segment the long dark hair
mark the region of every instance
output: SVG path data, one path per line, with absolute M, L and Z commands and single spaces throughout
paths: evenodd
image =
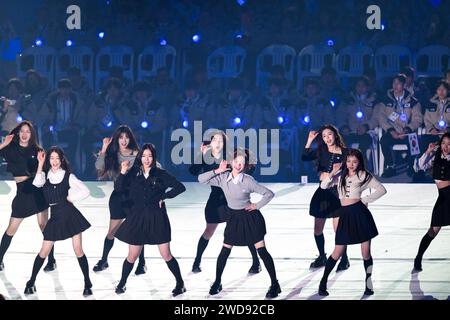
M 30 121 L 25 120 L 18 124 L 15 128 L 11 130 L 10 134 L 14 135 L 13 141 L 12 142 L 18 145 L 19 145 L 20 138 L 19 137 L 19 133 L 22 127 L 26 125 L 30 128 L 31 135 L 29 141 L 28 146 L 33 148 L 36 150 L 42 150 L 38 142 L 38 139 L 36 131 L 34 127 Z
M 44 171 L 47 172 L 51 169 L 50 161 L 50 157 L 52 153 L 57 153 L 59 157 L 61 163 L 60 167 L 64 170 L 69 173 L 71 172 L 70 167 L 69 161 L 66 157 L 62 148 L 58 146 L 52 146 L 46 153 L 46 157 L 44 165 Z
M 345 190 L 346 183 L 346 179 L 349 173 L 349 171 L 346 164 L 347 159 L 352 156 L 357 158 L 358 162 L 358 165 L 356 171 L 356 175 L 357 175 L 359 179 L 361 173 L 365 173 L 365 176 L 363 180 L 360 185 L 361 186 L 362 186 L 370 181 L 373 177 L 371 173 L 366 170 L 364 159 L 362 154 L 359 150 L 355 149 L 349 149 L 347 154 L 343 162 L 341 177 L 339 188 L 341 188 L 341 190 Z
M 335 139 L 335 145 L 341 148 L 342 149 L 346 148 L 345 142 L 344 142 L 343 138 L 336 127 L 334 125 L 328 124 L 323 126 L 319 129 L 318 142 L 318 151 L 319 153 L 325 150 L 327 150 L 327 147 L 325 143 L 322 138 L 322 135 L 323 131 L 327 129 L 333 132 Z
M 205 140 L 204 143 L 208 145 L 210 145 L 215 135 L 221 135 L 223 139 L 223 146 L 221 158 L 224 159 L 228 158 L 227 157 L 226 153 L 227 149 L 227 144 L 228 138 L 223 130 L 216 130 L 212 132 L 211 133 L 209 136 L 210 136 L 210 140 Z M 212 151 L 210 151 L 211 153 L 212 155 Z
M 134 152 L 139 150 L 138 143 L 137 145 L 136 139 L 130 127 L 125 125 L 121 125 L 114 131 L 111 142 L 107 148 L 105 156 L 105 165 L 104 170 L 100 170 L 98 174 L 100 178 L 104 177 L 109 171 L 118 172 L 120 171 L 120 165 L 118 157 L 118 153 L 120 149 L 119 144 L 119 139 L 122 133 L 126 134 L 129 139 L 129 143 L 127 147 Z
M 153 160 L 151 165 L 152 169 L 153 167 L 157 167 L 157 154 L 155 146 L 151 143 L 145 143 L 139 151 L 134 162 L 133 168 L 135 169 L 133 170 L 140 170 L 142 165 L 142 161 L 141 159 L 143 154 L 145 150 L 150 150 L 150 151 L 152 154 Z

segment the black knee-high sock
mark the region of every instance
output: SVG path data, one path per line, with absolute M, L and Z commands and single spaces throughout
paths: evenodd
M 202 234 L 198 242 L 196 256 L 194 262 L 195 265 L 200 265 L 202 256 L 207 246 L 208 246 L 209 240 L 205 239 Z
M 348 260 L 347 252 L 347 248 L 345 248 L 342 255 L 341 260 Z
M 55 262 L 54 253 L 54 245 L 53 245 L 51 250 L 48 256 L 48 262 L 52 262 L 53 263 Z
M 142 246 L 142 249 L 140 254 L 139 257 L 138 265 L 140 266 L 144 266 L 146 263 L 145 261 L 144 246 Z
M 434 238 L 428 235 L 430 234 L 426 233 L 422 239 L 420 243 L 419 250 L 418 248 L 417 258 L 422 259 L 423 255 L 427 249 Z
M 231 250 L 230 248 L 222 247 L 222 249 L 219 255 L 217 260 L 216 273 L 216 277 L 215 282 L 217 283 L 221 283 L 221 279 L 227 260 L 231 252 Z
M 315 240 L 316 244 L 317 247 L 319 251 L 319 255 L 324 256 L 325 254 L 325 248 L 324 250 L 325 242 L 324 235 L 322 234 L 320 235 L 314 235 Z
M 366 281 L 365 279 L 366 285 L 366 289 L 374 290 L 373 289 L 373 285 L 371 275 L 372 275 L 373 263 L 372 257 L 367 260 L 364 260 L 364 266 L 366 273 Z
M 104 243 L 103 251 L 101 260 L 103 261 L 107 261 L 109 253 L 113 246 L 114 242 L 114 238 L 112 239 L 105 238 Z
M 46 259 L 41 257 L 40 258 L 39 253 L 36 257 L 33 265 L 32 274 L 29 281 L 29 284 L 34 285 L 37 275 L 42 267 L 43 264 L 45 260 Z
M 10 245 L 12 238 L 13 237 L 6 234 L 8 233 L 5 232 L 2 238 L 0 245 L 0 262 L 2 262 L 5 254 Z
M 262 247 L 258 249 L 258 251 L 259 255 L 263 261 L 264 265 L 266 268 L 270 276 L 272 285 L 274 285 L 277 281 L 276 272 L 274 263 L 273 259 L 270 254 L 265 247 Z
M 118 287 L 124 287 L 126 283 L 127 279 L 133 268 L 134 264 L 135 263 L 130 263 L 126 258 L 123 263 L 122 274 L 121 279 L 118 285 Z
M 328 277 L 331 272 L 335 266 L 337 262 L 337 260 L 334 260 L 331 255 L 330 255 L 326 263 L 324 273 L 321 282 L 325 282 L 326 283 L 328 279 Z
M 87 287 L 91 288 L 92 286 L 89 275 L 89 268 L 88 261 L 85 255 L 81 256 L 83 257 L 78 257 L 78 262 L 82 271 L 84 277 L 85 287 Z
M 169 269 L 175 277 L 177 283 L 183 283 L 183 279 L 182 278 L 181 273 L 178 262 L 177 261 L 173 256 L 171 260 L 166 262 L 167 265 Z
M 253 262 L 252 265 L 255 266 L 259 265 L 260 263 L 259 264 L 258 254 L 256 249 L 254 245 L 252 245 L 248 246 L 248 247 L 251 253 Z

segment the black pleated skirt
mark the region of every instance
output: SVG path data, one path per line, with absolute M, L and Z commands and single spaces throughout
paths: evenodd
M 336 232 L 335 241 L 335 245 L 348 245 L 362 243 L 367 241 L 377 236 L 378 232 L 377 228 L 371 213 L 365 204 L 360 201 L 352 205 L 342 206 L 339 210 L 339 221 Z
M 310 204 L 310 215 L 315 217 L 324 219 L 338 217 L 339 215 L 339 209 L 341 206 L 337 190 L 337 186 L 327 189 L 323 189 L 319 186 L 312 198 Z
M 126 218 L 117 231 L 115 235 L 116 238 L 126 243 L 133 245 L 143 245 L 147 244 L 154 245 L 171 242 L 171 228 L 165 205 L 161 209 L 157 203 L 156 205 L 137 210 L 134 207 Z
M 228 217 L 228 211 L 227 202 L 225 197 L 223 193 L 217 194 L 211 193 L 206 205 L 204 213 L 205 213 L 205 219 L 207 223 L 217 224 L 222 223 L 227 221 Z
M 51 216 L 43 232 L 44 236 L 44 240 L 51 241 L 58 241 L 67 239 L 72 237 L 87 230 L 91 225 L 84 217 L 81 213 L 73 204 L 68 202 L 56 205 L 50 207 Z
M 431 227 L 440 226 L 438 227 L 450 225 L 450 186 L 443 188 L 438 190 L 439 194 L 436 202 L 433 209 L 431 223 Z
M 42 189 L 37 187 L 32 184 L 34 178 L 30 178 L 25 181 L 16 184 L 17 186 L 17 190 L 16 195 L 12 203 L 12 212 L 11 217 L 18 218 L 25 218 L 33 215 L 43 211 L 49 207 L 45 199 Z
M 256 210 L 249 212 L 243 209 L 239 210 L 234 210 L 228 207 L 228 213 L 229 217 L 227 223 L 224 233 L 224 243 L 229 245 L 238 246 L 247 246 L 252 245 L 264 239 L 266 232 L 266 227 L 264 218 L 259 210 Z
M 126 196 L 124 193 L 120 193 L 114 190 L 111 194 L 110 198 L 109 199 L 109 203 L 110 219 L 114 220 L 118 220 L 125 219 L 130 210 L 130 205 L 129 201 L 126 200 Z

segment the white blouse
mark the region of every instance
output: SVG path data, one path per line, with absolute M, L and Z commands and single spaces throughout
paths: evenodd
M 73 174 L 69 174 L 69 185 L 70 187 L 68 196 L 68 200 L 72 202 L 82 200 L 86 198 L 90 195 L 90 192 L 86 185 L 81 181 Z M 60 169 L 55 172 L 49 170 L 48 174 L 48 178 L 52 184 L 57 184 L 61 183 L 63 179 L 65 174 L 65 170 Z M 46 181 L 46 176 L 45 172 L 40 172 L 42 173 L 36 175 L 33 181 L 33 185 L 37 187 L 43 187 Z
M 323 179 L 320 185 L 321 189 L 327 189 L 337 185 L 338 189 L 339 199 L 360 199 L 362 203 L 366 204 L 373 202 L 378 199 L 382 196 L 387 192 L 384 186 L 374 177 L 368 182 L 361 186 L 361 184 L 365 177 L 366 173 L 364 172 L 357 175 L 351 176 L 347 176 L 346 181 L 345 189 L 340 187 L 341 176 L 338 174 L 333 177 L 327 177 Z M 371 194 L 361 198 L 361 195 L 363 191 L 370 188 L 371 189 L 375 189 L 375 192 L 371 193 Z

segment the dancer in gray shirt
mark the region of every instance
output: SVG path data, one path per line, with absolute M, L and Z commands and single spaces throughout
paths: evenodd
M 224 234 L 224 241 L 223 246 L 217 261 L 216 278 L 210 289 L 209 293 L 213 295 L 217 294 L 222 290 L 221 277 L 233 246 L 248 246 L 254 244 L 271 278 L 271 285 L 266 295 L 267 298 L 276 298 L 281 291 L 277 278 L 273 260 L 266 248 L 264 238 L 266 231 L 265 221 L 259 209 L 266 205 L 274 196 L 273 192 L 260 184 L 252 177 L 243 173 L 249 164 L 249 154 L 247 150 L 243 151 L 236 150 L 234 154 L 231 173 L 227 168 L 227 162 L 223 160 L 218 169 L 209 171 L 199 175 L 197 180 L 201 183 L 222 188 L 228 204 L 229 216 Z M 250 198 L 251 193 L 257 193 L 263 196 L 259 202 L 255 203 L 251 203 Z

